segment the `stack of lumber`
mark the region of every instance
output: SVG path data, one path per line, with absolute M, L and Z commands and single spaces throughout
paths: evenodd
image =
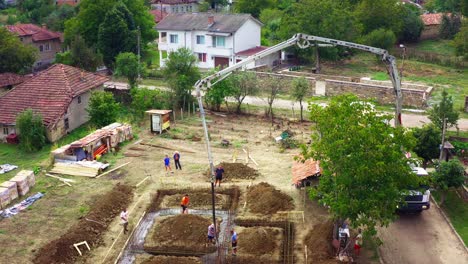
M 35 182 L 34 178 L 34 180 L 30 179 L 35 177 L 33 171 L 23 170 L 16 175 L 16 176 L 9 180 L 9 181 L 14 182 L 16 182 L 17 187 L 18 191 L 18 194 L 22 196 L 29 192 L 30 187 L 34 186 L 29 184 Z
M 19 196 L 16 182 L 8 181 L 7 181 L 0 184 L 0 188 L 7 188 L 9 192 L 9 196 L 10 200 L 11 201 L 15 199 Z
M 3 209 L 9 204 L 11 200 L 10 199 L 9 189 L 7 188 L 0 187 L 0 208 Z
M 52 173 L 59 174 L 75 176 L 91 177 L 95 177 L 98 175 L 100 168 L 98 167 L 91 167 L 83 166 L 77 163 L 73 163 L 55 162 L 54 166 L 50 172 Z

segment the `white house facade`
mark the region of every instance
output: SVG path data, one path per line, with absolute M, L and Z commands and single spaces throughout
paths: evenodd
M 173 52 L 180 48 L 184 47 L 190 49 L 198 57 L 198 66 L 205 69 L 217 67 L 217 66 L 224 67 L 234 65 L 238 60 L 237 53 L 255 48 L 260 46 L 261 36 L 261 23 L 249 14 L 222 14 L 200 13 L 185 13 L 181 14 L 170 14 L 163 19 L 156 27 L 159 33 L 159 39 L 160 65 L 163 67 L 167 58 L 168 53 Z
M 156 10 L 161 10 L 166 13 L 175 13 L 194 12 L 198 12 L 198 8 L 200 0 L 152 0 L 151 3 L 151 9 Z

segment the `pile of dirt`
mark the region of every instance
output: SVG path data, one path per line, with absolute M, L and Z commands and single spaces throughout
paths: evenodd
M 255 255 L 257 256 L 267 254 L 271 255 L 281 248 L 278 241 L 282 241 L 282 230 L 278 228 L 265 227 L 261 226 L 253 227 L 244 228 L 239 234 L 240 241 L 239 246 L 239 252 Z
M 91 248 L 95 248 L 102 243 L 102 235 L 107 229 L 110 223 L 119 215 L 123 208 L 127 207 L 132 198 L 133 189 L 130 186 L 117 184 L 111 191 L 97 199 L 95 203 L 93 204 L 89 213 L 73 226 L 63 235 L 59 238 L 50 242 L 41 248 L 33 260 L 34 263 L 72 263 L 79 255 L 73 244 L 86 240 Z M 82 250 L 82 252 L 85 256 L 89 250 Z M 92 222 L 85 219 L 91 219 L 97 222 Z
M 191 254 L 195 255 L 213 252 L 217 249 L 212 245 L 207 245 L 207 229 L 211 222 L 210 218 L 197 215 L 187 214 L 180 215 L 172 216 L 162 219 L 161 221 L 154 224 L 154 229 L 149 237 L 145 241 L 144 250 L 150 253 L 161 252 L 165 252 L 166 254 L 183 252 L 185 254 Z
M 211 193 L 207 191 L 202 193 L 201 192 L 193 193 L 189 193 L 190 200 L 189 209 L 212 209 L 212 197 Z M 178 195 L 171 195 L 165 196 L 163 202 L 161 203 L 161 207 L 166 208 L 170 208 L 179 207 L 183 195 L 182 194 Z M 229 210 L 229 202 L 230 196 L 217 193 L 215 196 L 215 201 L 216 209 L 220 210 Z
M 276 189 L 268 183 L 263 182 L 249 188 L 247 194 L 247 205 L 252 213 L 265 214 L 273 214 L 279 211 L 286 211 L 294 209 L 294 204 L 292 198 L 286 194 Z
M 309 231 L 304 240 L 304 245 L 307 245 L 308 251 L 308 259 L 313 263 L 335 263 L 334 256 L 334 252 L 332 244 L 333 226 L 333 221 L 327 221 L 316 225 Z
M 223 175 L 223 182 L 227 182 L 236 179 L 247 180 L 251 180 L 255 179 L 259 175 L 258 171 L 242 163 L 231 163 L 224 162 L 220 163 L 225 171 Z M 207 169 L 206 175 L 210 175 L 209 169 L 208 171 Z
M 185 257 L 165 256 L 155 256 L 141 263 L 144 264 L 202 264 L 202 262 L 199 258 L 193 257 Z
M 226 260 L 226 264 L 238 264 L 242 263 L 257 264 L 276 264 L 285 263 L 282 261 L 275 261 L 273 260 L 269 257 L 264 256 L 260 257 L 256 256 L 243 256 L 237 255 L 239 256 L 228 256 Z

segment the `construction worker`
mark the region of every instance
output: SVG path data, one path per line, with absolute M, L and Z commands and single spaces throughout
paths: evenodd
M 208 240 L 208 244 L 211 243 L 213 243 L 215 236 L 215 227 L 213 223 L 212 222 L 210 226 L 209 224 L 208 231 L 208 236 L 207 234 Z
M 188 214 L 188 210 L 187 207 L 188 209 L 189 200 L 189 196 L 188 194 L 184 194 L 186 195 L 182 198 L 181 203 L 182 210 L 182 214 Z
M 237 247 L 238 237 L 237 233 L 233 230 L 231 230 L 231 235 L 232 251 L 232 255 L 235 256 L 236 256 L 237 252 Z
M 121 222 L 123 226 L 124 232 L 125 235 L 128 231 L 127 226 L 128 228 L 128 213 L 126 209 L 127 208 L 124 208 L 120 215 Z
M 165 166 L 166 174 L 170 171 L 172 174 L 173 172 L 170 165 L 170 159 L 168 155 L 165 155 L 164 162 Z
M 180 153 L 177 151 L 175 151 L 173 157 L 175 164 L 176 171 L 177 169 L 181 170 L 180 157 Z
M 218 187 L 220 187 L 220 186 L 224 172 L 224 170 L 221 164 L 216 168 L 215 173 L 215 179 L 216 179 L 214 187 L 215 185 L 215 188 L 217 183 L 218 183 Z

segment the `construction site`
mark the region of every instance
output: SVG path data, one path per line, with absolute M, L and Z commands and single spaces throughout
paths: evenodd
M 299 149 L 284 149 L 273 139 L 286 130 L 299 142 L 308 142 L 311 124 L 278 119 L 278 123 L 272 125 L 270 120 L 255 115 L 209 114 L 207 117 L 215 166 L 222 164 L 225 171 L 221 186 L 215 188 L 215 207 L 217 238 L 216 243 L 207 243 L 207 228 L 213 222 L 212 199 L 206 149 L 199 117 L 195 114 L 171 125 L 170 129 L 162 134 L 151 134 L 148 122 L 142 123 L 138 139 L 129 140 L 116 151 L 107 155 L 118 157 L 110 170 L 95 177 L 66 175 L 56 176 L 58 184 L 64 179 L 73 179 L 72 183 L 45 194 L 47 198 L 32 206 L 33 210 L 16 215 L 11 221 L 0 221 L 0 229 L 5 229 L 22 237 L 24 241 L 41 238 L 38 242 L 24 245 L 27 255 L 10 252 L 12 263 L 254 263 L 335 263 L 335 251 L 332 246 L 333 225 L 326 208 L 311 200 L 304 188 L 299 189 L 293 182 L 292 171 L 295 156 L 299 155 Z M 176 150 L 180 153 L 181 170 L 176 170 L 171 159 L 172 171 L 165 172 L 164 155 L 172 156 Z M 124 208 L 129 212 L 129 232 L 124 234 L 119 215 Z M 231 238 L 230 230 L 235 230 L 239 238 L 237 255 L 232 257 Z M 38 223 L 46 217 L 51 224 L 37 232 L 27 222 Z M 187 214 L 181 214 L 180 200 L 187 193 L 190 197 Z M 359 263 L 374 263 L 372 252 L 363 250 Z M 87 212 L 77 213 L 84 203 L 88 208 Z

